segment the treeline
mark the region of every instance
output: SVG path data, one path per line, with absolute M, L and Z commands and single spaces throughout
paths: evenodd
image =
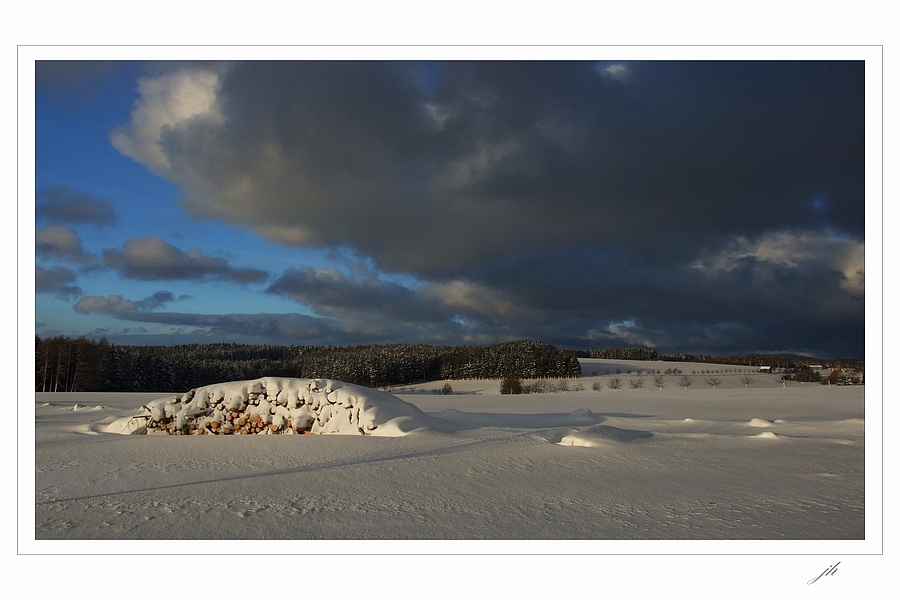
M 663 360 L 654 348 L 623 348 L 601 349 L 589 350 L 581 353 L 583 358 L 607 359 L 630 360 Z
M 534 379 L 543 378 L 576 377 L 581 373 L 575 352 L 532 341 L 513 341 L 485 347 L 463 346 L 458 347 L 402 344 L 343 347 L 319 346 L 281 346 L 234 344 L 195 344 L 171 346 L 119 346 L 102 339 L 98 341 L 60 336 L 44 339 L 36 335 L 36 391 L 181 392 L 212 383 L 253 379 L 268 376 L 307 378 L 330 378 L 370 387 L 381 387 L 444 379 L 498 379 L 507 375 Z
M 822 364 L 823 368 L 840 369 L 862 369 L 864 365 L 863 361 L 844 359 L 839 359 L 823 361 L 810 357 L 767 354 L 724 355 L 716 354 L 662 353 L 652 348 L 642 347 L 638 348 L 624 348 L 598 349 L 575 351 L 576 355 L 583 358 L 614 359 L 625 360 L 669 361 L 726 364 L 741 366 L 751 366 L 755 367 L 768 366 L 774 369 L 800 369 L 811 364 Z
M 806 356 L 791 356 L 768 354 L 727 355 L 705 354 L 662 354 L 659 360 L 725 364 L 760 367 L 767 366 L 777 369 L 802 369 L 814 364 L 821 364 L 823 368 L 842 369 L 864 369 L 864 362 L 858 360 L 842 359 L 822 360 Z

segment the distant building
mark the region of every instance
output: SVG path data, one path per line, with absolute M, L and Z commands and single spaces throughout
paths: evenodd
M 759 368 L 759 372 L 762 373 L 770 373 L 771 371 L 771 366 L 760 366 Z

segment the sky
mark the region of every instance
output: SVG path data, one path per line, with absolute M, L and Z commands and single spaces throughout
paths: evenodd
M 408 60 L 313 61 L 36 61 L 35 65 L 35 334 L 85 336 L 121 344 L 239 343 L 341 345 L 384 343 L 482 344 L 525 338 L 577 349 L 647 346 L 666 352 L 737 354 L 771 352 L 850 358 L 865 357 L 866 69 L 862 60 L 541 60 Z

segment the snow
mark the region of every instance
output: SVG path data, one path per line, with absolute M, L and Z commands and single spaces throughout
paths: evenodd
M 773 376 L 757 377 L 747 390 L 737 374 L 722 374 L 718 389 L 697 382 L 685 391 L 672 376 L 667 387 L 594 391 L 591 384 L 605 375 L 580 377 L 581 391 L 520 395 L 499 395 L 499 381 L 452 381 L 453 395 L 434 394 L 444 381 L 379 391 L 328 380 L 265 379 L 208 386 L 188 395 L 132 394 L 35 394 L 34 515 L 20 530 L 20 547 L 33 552 L 158 552 L 269 553 L 556 554 L 727 553 L 820 555 L 800 576 L 803 582 L 823 571 L 822 557 L 863 551 L 879 543 L 878 517 L 866 505 L 878 499 L 866 493 L 866 387 L 789 383 L 785 388 Z M 318 435 L 141 435 L 147 413 L 166 414 L 175 419 L 206 419 L 222 406 L 243 407 L 253 393 L 261 402 L 245 406 L 274 418 L 305 407 L 315 413 Z M 605 372 L 607 364 L 656 368 L 626 361 L 585 361 L 584 373 Z
M 591 447 L 601 447 L 607 442 L 628 442 L 652 437 L 653 433 L 646 431 L 629 430 L 605 425 L 600 425 L 572 433 L 562 437 L 559 443 L 561 445 Z

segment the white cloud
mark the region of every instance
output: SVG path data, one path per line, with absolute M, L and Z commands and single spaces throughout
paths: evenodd
M 627 66 L 623 64 L 613 64 L 601 68 L 600 72 L 604 77 L 614 79 L 620 81 L 624 81 L 628 78 L 629 70 Z
M 84 314 L 91 313 L 114 314 L 136 310 L 136 304 L 132 301 L 124 299 L 121 295 L 111 295 L 106 297 L 96 296 L 87 296 L 79 300 L 74 306 L 74 311 Z
M 494 172 L 497 166 L 521 150 L 521 145 L 515 140 L 509 139 L 498 143 L 478 143 L 471 152 L 457 160 L 450 161 L 442 170 L 437 180 L 453 189 L 462 188 L 488 179 Z
M 653 332 L 649 332 L 639 325 L 635 319 L 625 319 L 610 322 L 602 329 L 591 329 L 586 332 L 586 338 L 602 345 L 631 346 L 655 348 L 657 344 L 653 337 Z
M 846 291 L 860 295 L 864 294 L 865 266 L 865 246 L 864 242 L 820 232 L 795 232 L 781 231 L 767 234 L 752 241 L 744 237 L 737 237 L 729 247 L 707 260 L 696 261 L 693 267 L 709 273 L 733 271 L 749 260 L 793 269 L 814 265 L 827 267 L 843 274 L 842 285 Z
M 511 316 L 513 312 L 518 311 L 516 304 L 499 291 L 490 289 L 482 285 L 460 280 L 450 282 L 428 284 L 422 287 L 418 292 L 423 300 L 427 302 L 435 302 L 451 312 L 477 316 L 487 316 L 493 318 L 506 318 Z
M 167 74 L 156 78 L 143 77 L 138 80 L 138 90 L 140 97 L 136 100 L 129 125 L 115 129 L 109 137 L 113 146 L 123 154 L 145 165 L 156 173 L 168 173 L 172 168 L 161 144 L 162 133 L 168 128 L 179 126 L 192 119 L 203 118 L 219 122 L 221 117 L 216 105 L 216 92 L 220 76 L 216 70 L 188 69 Z
M 424 106 L 426 114 L 438 130 L 443 129 L 446 122 L 454 113 L 451 107 L 438 104 L 431 102 L 427 102 Z

